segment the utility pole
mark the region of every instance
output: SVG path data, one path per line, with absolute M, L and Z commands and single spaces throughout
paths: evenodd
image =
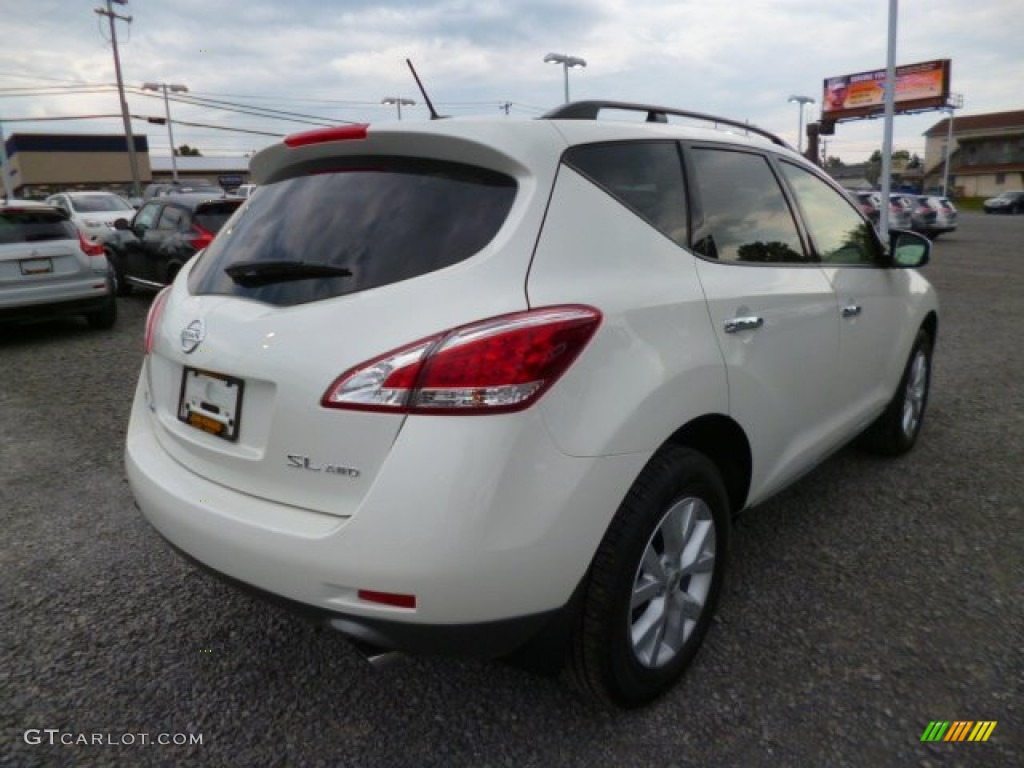
M 504 112 L 507 117 L 510 111 L 511 102 L 507 101 L 498 105 L 499 110 L 505 111 Z
M 124 6 L 128 0 L 106 0 L 106 10 L 100 9 L 93 9 L 97 14 L 108 17 L 117 83 L 132 179 L 133 196 L 141 197 L 140 180 L 134 138 L 131 130 L 130 117 L 125 97 L 116 34 L 115 19 L 120 19 L 130 24 L 133 17 L 117 15 L 112 9 L 112 2 Z

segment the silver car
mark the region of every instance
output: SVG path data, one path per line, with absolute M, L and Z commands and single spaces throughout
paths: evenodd
M 946 196 L 924 196 L 919 199 L 926 205 L 936 212 L 936 216 L 925 234 L 934 240 L 941 234 L 956 231 L 958 212 L 955 206 Z
M 913 206 L 903 195 L 897 194 L 891 194 L 890 199 L 889 220 L 888 224 L 890 229 L 902 229 L 911 230 L 913 227 Z
M 117 313 L 114 283 L 102 246 L 89 241 L 78 231 L 66 212 L 52 206 L 14 200 L 0 203 L 0 321 L 20 322 L 45 317 L 74 314 L 83 315 L 93 328 L 106 329 L 114 325 Z
M 113 193 L 98 191 L 72 191 L 52 195 L 45 200 L 46 204 L 57 207 L 67 212 L 72 221 L 89 240 L 110 234 L 113 230 L 115 220 L 122 218 L 131 219 L 135 212 L 134 208 L 127 200 Z

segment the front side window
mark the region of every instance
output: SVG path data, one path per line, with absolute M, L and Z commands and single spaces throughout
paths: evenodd
M 853 208 L 842 195 L 809 171 L 787 162 L 781 162 L 781 168 L 794 193 L 820 260 L 829 264 L 879 264 L 881 253 L 871 225 Z
M 685 188 L 679 151 L 675 142 L 630 142 L 620 143 L 581 145 L 572 148 L 565 154 L 565 162 L 597 184 L 622 204 L 643 218 L 660 232 L 682 246 L 687 243 L 687 222 Z
M 149 203 L 140 209 L 134 220 L 134 228 L 140 231 L 151 229 L 155 224 L 160 208 L 159 203 Z
M 485 247 L 498 232 L 511 209 L 517 187 L 514 178 L 487 169 L 441 161 L 395 157 L 370 156 L 330 160 L 326 166 L 306 169 L 303 175 L 264 185 L 224 226 L 191 273 L 188 284 L 193 294 L 235 295 L 283 307 L 354 293 L 412 278 L 465 261 Z
M 807 263 L 815 260 L 804 251 L 794 219 L 780 186 L 765 157 L 758 154 L 719 149 L 695 148 L 692 152 L 696 188 L 699 192 L 702 220 L 694 236 L 694 250 L 706 258 L 745 263 Z

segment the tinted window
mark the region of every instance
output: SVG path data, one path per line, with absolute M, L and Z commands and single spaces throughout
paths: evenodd
M 192 293 L 237 295 L 279 305 L 292 305 L 360 291 L 412 278 L 465 260 L 485 247 L 497 233 L 512 206 L 516 188 L 513 178 L 482 169 L 457 164 L 396 158 L 349 158 L 339 167 L 263 186 L 220 232 L 190 276 L 189 286 Z M 348 270 L 348 275 L 289 278 L 263 285 L 239 285 L 225 272 L 226 268 L 256 262 L 302 262 Z
M 173 231 L 185 228 L 184 222 L 187 220 L 187 212 L 179 207 L 173 206 L 166 206 L 161 214 L 157 227 L 158 230 Z
M 141 230 L 151 229 L 155 224 L 160 208 L 160 204 L 155 202 L 145 205 L 140 209 L 133 222 L 135 228 Z
M 195 209 L 194 219 L 197 224 L 209 232 L 216 234 L 241 204 L 241 200 L 228 200 L 221 202 L 203 204 Z
M 675 142 L 632 142 L 611 144 L 576 146 L 566 153 L 565 162 L 603 188 L 611 195 L 661 232 L 681 245 L 685 245 L 687 241 L 686 203 L 681 161 Z
M 842 195 L 809 171 L 788 163 L 781 163 L 783 174 L 791 185 L 809 231 L 819 258 L 822 262 L 834 264 L 870 264 L 879 262 L 880 252 L 871 225 L 861 217 Z
M 20 209 L 22 210 L 9 210 L 0 212 L 0 245 L 35 242 L 51 240 L 78 239 L 77 231 L 73 224 L 63 215 L 52 210 Z
M 91 195 L 70 198 L 75 211 L 82 213 L 126 210 L 130 210 L 131 206 L 124 200 L 114 195 Z
M 796 225 L 781 188 L 765 157 L 756 154 L 714 149 L 694 149 L 693 160 L 703 217 L 701 227 L 695 234 L 694 249 L 703 256 L 728 261 L 775 263 L 809 262 L 814 260 L 803 251 Z

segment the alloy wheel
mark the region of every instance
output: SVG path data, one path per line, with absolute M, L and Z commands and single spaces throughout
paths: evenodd
M 636 573 L 629 609 L 629 633 L 632 650 L 640 664 L 649 668 L 658 668 L 669 664 L 679 653 L 693 632 L 704 610 L 712 584 L 715 561 L 715 528 L 711 509 L 701 498 L 687 497 L 678 501 L 666 512 L 648 541 Z

